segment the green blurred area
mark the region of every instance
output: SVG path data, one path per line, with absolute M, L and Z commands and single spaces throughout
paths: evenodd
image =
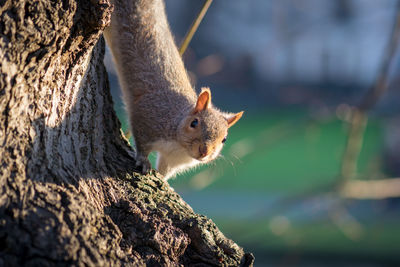
M 399 260 L 400 240 L 399 216 L 386 211 L 387 203 L 374 201 L 344 201 L 321 192 L 320 188 L 334 190 L 332 184 L 338 179 L 343 150 L 346 142 L 347 124 L 333 116 L 321 119 L 311 119 L 306 111 L 298 110 L 289 111 L 275 110 L 266 110 L 247 113 L 236 126 L 230 129 L 227 142 L 222 153 L 224 155 L 214 163 L 189 172 L 169 181 L 172 187 L 197 211 L 213 219 L 222 231 L 249 251 L 254 251 L 261 260 L 272 253 L 292 253 L 326 255 L 339 255 L 343 257 L 355 257 L 380 259 Z M 381 174 L 381 150 L 383 143 L 381 124 L 371 118 L 366 129 L 364 143 L 358 163 L 358 179 L 374 179 Z M 125 121 L 124 114 L 119 112 L 121 121 Z M 156 156 L 152 155 L 153 163 Z M 301 194 L 308 192 L 306 196 Z
M 342 154 L 346 142 L 347 124 L 335 118 L 330 118 L 318 121 L 307 119 L 305 111 L 282 112 L 276 111 L 265 111 L 256 115 L 244 116 L 239 123 L 230 130 L 227 143 L 222 153 L 224 159 L 219 159 L 216 163 L 172 180 L 171 185 L 178 189 L 187 187 L 187 183 L 199 188 L 206 187 L 214 189 L 245 190 L 268 192 L 278 192 L 286 194 L 293 194 L 328 184 L 334 181 L 339 174 Z M 365 141 L 359 161 L 359 172 L 362 176 L 369 177 L 376 167 L 382 145 L 381 130 L 378 122 L 371 121 L 368 125 L 365 135 Z M 201 177 L 202 171 L 209 180 L 207 184 L 188 180 L 197 175 Z

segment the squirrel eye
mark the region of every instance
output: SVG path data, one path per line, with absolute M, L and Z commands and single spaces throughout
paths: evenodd
M 222 143 L 225 143 L 227 139 L 227 137 L 224 137 L 223 141 L 222 139 Z
M 190 127 L 195 128 L 198 124 L 198 119 L 195 119 L 191 122 Z

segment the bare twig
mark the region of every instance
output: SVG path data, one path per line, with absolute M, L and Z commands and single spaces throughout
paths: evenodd
M 343 186 L 340 192 L 341 195 L 346 198 L 361 199 L 382 199 L 394 197 L 400 197 L 400 178 L 393 178 L 391 179 L 374 180 L 366 181 L 359 181 L 361 180 L 350 181 Z
M 349 239 L 354 241 L 359 240 L 362 236 L 364 232 L 364 228 L 362 224 L 351 214 L 346 206 L 345 200 L 334 204 L 329 213 L 329 217 L 330 217 L 334 225 L 336 225 L 341 232 Z
M 364 133 L 368 118 L 365 112 L 357 108 L 354 108 L 351 115 L 351 119 L 349 127 L 349 132 L 347 138 L 344 154 L 342 159 L 341 168 L 341 179 L 338 184 L 344 183 L 352 179 L 356 176 L 357 170 L 357 164 L 358 158 L 360 154 L 362 146 Z
M 342 160 L 341 171 L 341 180 L 338 182 L 343 185 L 355 176 L 357 167 L 357 161 L 362 147 L 363 137 L 367 121 L 367 112 L 373 108 L 387 89 L 389 77 L 389 70 L 396 51 L 399 45 L 400 29 L 400 1 L 397 7 L 397 12 L 395 22 L 391 34 L 390 39 L 385 50 L 385 54 L 382 65 L 374 85 L 366 94 L 359 105 L 353 109 L 352 115 L 350 123 L 350 127 L 346 145 Z
M 184 54 L 193 36 L 202 20 L 206 13 L 208 9 L 212 2 L 212 0 L 206 0 L 201 10 L 195 19 L 189 30 L 186 35 L 179 49 L 179 52 L 181 56 Z
M 399 46 L 400 32 L 400 0 L 397 6 L 396 16 L 389 41 L 386 48 L 384 57 L 379 74 L 377 77 L 375 84 L 367 93 L 364 97 L 358 108 L 362 111 L 367 111 L 372 109 L 376 104 L 387 89 L 389 80 L 389 70 L 395 54 Z

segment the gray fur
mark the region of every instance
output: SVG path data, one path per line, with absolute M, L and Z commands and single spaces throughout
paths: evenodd
M 196 157 L 198 148 L 184 146 L 188 142 L 207 143 L 219 142 L 227 132 L 228 124 L 222 113 L 211 107 L 197 115 L 202 117 L 202 128 L 197 130 L 202 133 L 194 137 L 195 133 L 191 132 L 188 136 L 182 136 L 187 134 L 184 130 L 197 101 L 197 95 L 192 87 L 168 25 L 163 0 L 115 0 L 111 24 L 106 30 L 104 35 L 113 55 L 127 111 L 137 150 L 137 164 L 141 165 L 143 173 L 148 172 L 151 167 L 147 157 L 152 150 L 158 150 L 161 164 L 165 170 L 158 170 L 163 174 L 169 177 L 175 174 L 175 169 L 183 170 L 185 166 L 197 165 L 193 162 L 188 163 L 187 157 Z M 185 160 L 174 159 L 168 160 L 169 155 L 183 154 L 175 151 L 186 151 Z M 177 166 L 170 166 L 179 164 L 170 162 L 184 162 Z M 213 149 L 217 149 L 217 145 L 212 145 Z

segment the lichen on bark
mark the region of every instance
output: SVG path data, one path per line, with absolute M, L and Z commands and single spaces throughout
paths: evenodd
M 165 181 L 156 173 L 145 176 L 138 175 L 134 169 L 134 154 L 120 130 L 120 124 L 114 112 L 105 68 L 103 62 L 105 41 L 101 38 L 102 31 L 109 23 L 112 7 L 107 0 L 93 1 L 8 0 L 0 2 L 0 244 L 0 265 L 16 266 L 25 265 L 51 266 L 56 265 L 89 265 L 93 266 L 116 265 L 156 265 L 175 266 L 180 265 L 251 266 L 254 258 L 222 234 L 211 220 L 195 213 Z

